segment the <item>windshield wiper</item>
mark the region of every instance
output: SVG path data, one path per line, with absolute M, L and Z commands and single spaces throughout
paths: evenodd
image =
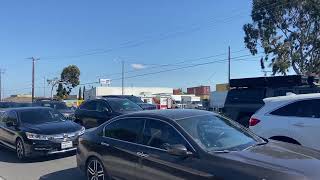
M 215 151 L 212 152 L 216 153 L 230 153 L 232 151 L 228 150 L 219 150 Z

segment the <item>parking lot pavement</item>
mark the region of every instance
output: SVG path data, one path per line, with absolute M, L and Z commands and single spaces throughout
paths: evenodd
M 48 157 L 44 157 L 26 161 L 27 162 L 21 162 L 15 158 L 14 152 L 12 152 L 1 146 L 0 147 L 0 180 L 4 179 L 5 180 L 74 180 L 84 180 L 86 179 L 76 167 L 76 159 L 74 154 L 57 155 Z

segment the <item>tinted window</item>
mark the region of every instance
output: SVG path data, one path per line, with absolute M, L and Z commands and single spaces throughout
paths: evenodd
M 320 109 L 319 104 L 320 106 L 320 100 L 317 99 L 313 100 L 307 100 L 299 101 L 289 104 L 274 111 L 269 114 L 283 116 L 287 116 L 306 117 L 319 118 L 320 116 Z
M 42 103 L 41 106 L 46 107 L 48 107 L 59 110 L 67 109 L 69 108 L 65 105 L 67 104 L 61 103 Z
M 102 101 L 98 101 L 97 104 L 97 111 L 101 111 L 99 112 L 105 111 L 109 111 L 109 109 L 107 103 Z
M 80 109 L 91 110 L 96 110 L 97 108 L 97 102 L 95 101 L 88 101 L 90 102 L 85 102 L 85 103 L 81 105 Z
M 19 112 L 19 115 L 21 123 L 32 124 L 38 124 L 52 122 L 60 121 L 64 121 L 64 118 L 62 114 L 52 109 L 35 109 L 33 110 L 23 110 Z
M 9 122 L 13 122 L 17 123 L 17 121 L 18 121 L 16 112 L 12 111 L 11 111 L 8 113 L 7 120 L 5 121 Z
M 246 88 L 242 89 L 234 89 L 229 91 L 227 97 L 226 103 L 263 103 L 263 99 L 265 96 L 265 89 L 257 89 Z
M 187 147 L 188 149 L 188 145 L 187 143 L 183 138 L 173 127 L 166 123 L 158 120 L 147 120 L 146 126 L 144 131 L 143 134 L 143 144 L 149 146 L 166 150 L 171 145 L 181 144 Z
M 7 114 L 5 112 L 1 111 L 0 112 L 0 125 L 3 125 L 6 120 L 7 116 Z
M 126 98 L 135 103 L 143 103 L 143 100 L 142 102 L 141 98 L 134 96 L 126 96 Z
M 109 124 L 105 127 L 105 136 L 108 137 L 125 141 L 132 142 L 136 143 L 138 140 L 139 135 L 140 135 L 142 130 L 144 126 L 144 120 L 140 119 L 124 119 L 122 120 L 118 120 L 113 122 Z
M 108 102 L 112 110 L 116 112 L 131 111 L 137 111 L 142 110 L 141 107 L 131 101 L 127 99 L 122 99 L 119 98 L 115 99 L 108 99 Z
M 258 141 L 263 141 L 259 138 L 252 135 L 248 132 L 242 129 L 237 125 L 230 120 L 228 120 L 220 116 L 212 115 L 206 115 L 202 116 L 193 117 L 177 120 L 177 123 L 181 125 L 184 129 L 187 132 L 191 135 L 196 143 L 206 151 L 217 151 L 226 150 L 239 151 L 244 149 L 254 144 Z

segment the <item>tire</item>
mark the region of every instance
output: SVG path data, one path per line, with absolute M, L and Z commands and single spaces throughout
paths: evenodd
M 102 162 L 98 159 L 94 157 L 89 159 L 86 165 L 86 175 L 88 180 L 108 180 L 110 179 L 108 175 L 107 174 Z
M 25 150 L 23 142 L 19 137 L 16 141 L 16 155 L 19 160 L 25 160 L 26 156 L 25 155 Z

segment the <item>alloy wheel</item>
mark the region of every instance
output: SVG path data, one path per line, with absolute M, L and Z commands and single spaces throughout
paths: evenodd
M 89 164 L 88 162 L 87 170 L 87 174 L 88 180 L 104 180 L 105 178 L 105 174 L 103 166 L 100 162 L 99 160 L 94 158 L 95 159 L 90 160 Z
M 16 145 L 16 152 L 18 159 L 24 159 L 25 154 L 24 153 L 24 147 L 23 142 L 19 139 L 18 138 Z

